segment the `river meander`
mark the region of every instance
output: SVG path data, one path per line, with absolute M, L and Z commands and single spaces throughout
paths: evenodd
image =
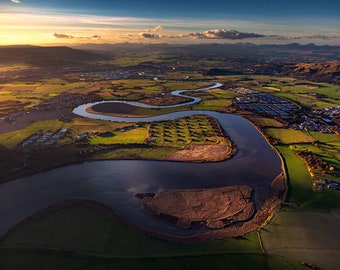
M 145 118 L 122 118 L 96 114 L 90 114 L 85 110 L 90 104 L 76 108 L 74 112 L 83 116 L 112 121 L 155 121 L 171 119 L 198 114 L 206 114 L 216 118 L 229 135 L 231 139 L 237 146 L 237 153 L 230 159 L 222 162 L 210 163 L 194 163 L 136 160 L 118 160 L 87 162 L 63 167 L 22 178 L 0 185 L 0 236 L 24 219 L 45 208 L 58 202 L 75 199 L 93 200 L 111 208 L 116 214 L 126 221 L 146 230 L 171 235 L 191 235 L 201 229 L 180 229 L 160 221 L 145 213 L 144 208 L 138 199 L 133 196 L 137 193 L 156 192 L 161 190 L 211 188 L 233 185 L 249 185 L 254 189 L 253 196 L 256 206 L 259 207 L 270 195 L 267 191 L 272 180 L 282 172 L 281 160 L 278 155 L 253 125 L 240 116 L 209 111 L 185 111 Z

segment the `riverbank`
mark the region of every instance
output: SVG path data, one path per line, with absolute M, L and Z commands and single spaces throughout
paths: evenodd
M 253 203 L 250 199 L 251 188 L 244 186 L 233 186 L 217 189 L 191 190 L 175 190 L 167 192 L 160 192 L 153 194 L 136 194 L 150 212 L 158 218 L 179 227 L 202 226 L 209 228 L 208 230 L 188 236 L 183 236 L 167 235 L 156 232 L 151 232 L 152 236 L 162 240 L 180 242 L 201 242 L 232 237 L 244 236 L 248 233 L 258 230 L 267 224 L 270 220 L 273 212 L 282 204 L 286 187 L 284 174 L 280 174 L 271 182 L 270 186 L 272 194 L 270 198 L 267 198 L 259 209 L 254 210 Z M 173 200 L 168 199 L 174 197 L 177 199 L 175 205 Z M 227 206 L 221 210 L 221 203 Z M 219 203 L 219 207 L 213 203 Z M 237 205 L 232 207 L 232 203 Z M 208 210 L 212 207 L 211 211 Z
M 283 175 L 281 174 L 272 181 L 270 185 L 273 193 L 257 211 L 253 208 L 253 203 L 250 196 L 251 192 L 251 188 L 246 186 L 231 186 L 215 189 L 187 190 L 174 190 L 164 193 L 167 196 L 181 196 L 184 194 L 190 194 L 183 197 L 186 202 L 185 197 L 197 198 L 202 204 L 202 208 L 192 204 L 186 206 L 179 204 L 174 211 L 181 211 L 188 212 L 190 207 L 198 212 L 194 215 L 201 217 L 201 222 L 194 222 L 186 214 L 186 221 L 181 223 L 181 227 L 186 224 L 190 224 L 198 227 L 203 222 L 209 222 L 208 230 L 199 231 L 194 234 L 183 236 L 161 233 L 159 231 L 147 229 L 142 226 L 130 222 L 121 217 L 114 209 L 102 203 L 95 200 L 85 199 L 74 199 L 64 200 L 50 205 L 28 216 L 8 229 L 5 233 L 0 236 L 0 241 L 4 239 L 17 229 L 34 220 L 60 209 L 78 205 L 91 206 L 101 211 L 113 219 L 139 231 L 144 234 L 157 239 L 173 242 L 179 242 L 192 243 L 203 242 L 230 237 L 238 237 L 259 229 L 269 221 L 273 211 L 279 207 L 281 203 L 285 189 L 285 180 Z M 216 211 L 215 207 L 210 211 L 203 206 L 213 207 L 212 202 L 209 198 L 213 198 L 214 202 L 222 203 L 236 203 L 236 209 L 221 209 L 221 211 Z M 145 204 L 150 201 L 150 197 L 158 195 L 156 194 L 151 195 L 135 194 Z M 164 213 L 159 212 L 159 218 L 165 222 L 170 221 L 172 226 L 176 226 L 171 218 L 166 218 Z M 225 222 L 221 228 L 219 220 L 229 219 L 229 222 Z M 169 205 L 175 201 L 162 201 Z M 157 205 L 155 209 L 160 209 Z M 203 211 L 201 213 L 198 208 Z M 238 198 L 236 201 L 233 199 Z
M 101 161 L 65 167 L 29 177 L 16 180 L 0 187 L 1 200 L 7 207 L 6 211 L 13 212 L 13 208 L 20 209 L 20 213 L 8 218 L 2 230 L 6 231 L 6 226 L 10 226 L 44 208 L 44 206 L 69 199 L 84 198 L 102 203 L 112 209 L 117 215 L 128 223 L 158 236 L 165 239 L 169 236 L 171 241 L 201 241 L 241 235 L 256 229 L 266 220 L 273 209 L 277 206 L 281 199 L 280 194 L 271 184 L 272 179 L 282 172 L 282 165 L 277 155 L 271 148 L 260 133 L 247 121 L 236 115 L 225 114 L 209 111 L 183 111 L 152 117 L 136 118 L 110 117 L 100 114 L 90 114 L 85 110 L 95 104 L 85 104 L 73 110 L 77 114 L 85 117 L 122 122 L 141 122 L 168 121 L 175 120 L 172 124 L 161 127 L 162 143 L 167 142 L 173 137 L 182 139 L 190 135 L 193 141 L 202 143 L 198 131 L 203 134 L 207 131 L 206 126 L 211 126 L 214 136 L 223 137 L 221 129 L 228 133 L 228 137 L 237 145 L 237 154 L 235 147 L 217 145 L 221 153 L 236 154 L 226 162 L 198 164 L 191 162 L 177 162 L 134 160 Z M 206 189 L 236 186 L 248 185 L 253 189 L 252 200 L 257 211 L 252 218 L 241 224 L 221 229 L 214 229 L 207 232 L 193 230 L 178 229 L 150 218 L 140 204 L 136 204 L 134 194 L 146 192 L 157 192 L 161 190 L 192 189 Z M 194 149 L 199 149 L 201 154 L 197 156 L 202 160 L 202 152 L 208 152 L 211 157 L 216 156 L 216 145 L 208 146 L 204 143 L 196 147 L 185 149 L 176 158 L 192 158 Z M 205 122 L 200 119 L 195 122 L 177 123 L 177 119 L 198 114 L 204 114 L 217 120 L 219 125 L 209 119 Z M 27 183 L 25 191 L 29 197 L 35 194 L 34 198 L 37 208 L 26 208 L 25 196 L 16 196 Z M 9 201 L 13 202 L 13 198 L 18 198 L 15 207 L 5 203 Z M 265 168 L 258 170 L 264 164 L 268 164 Z M 37 189 L 29 188 L 33 184 Z M 185 126 L 192 126 L 187 131 Z M 154 130 L 152 135 L 159 134 Z M 60 173 L 64 176 L 61 180 Z

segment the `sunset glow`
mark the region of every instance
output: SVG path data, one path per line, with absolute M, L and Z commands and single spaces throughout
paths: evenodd
M 211 9 L 201 10 L 195 7 L 190 10 L 171 13 L 163 10 L 160 5 L 154 5 L 154 12 L 148 8 L 143 9 L 138 3 L 124 4 L 118 3 L 117 8 L 104 1 L 99 1 L 101 5 L 91 4 L 87 1 L 72 1 L 72 5 L 60 0 L 57 4 L 48 4 L 44 1 L 1 1 L 0 6 L 0 45 L 21 44 L 39 44 L 43 45 L 50 44 L 91 43 L 142 42 L 150 43 L 154 42 L 185 43 L 210 42 L 234 42 L 224 36 L 209 36 L 200 33 L 220 29 L 234 30 L 245 33 L 254 33 L 265 36 L 257 39 L 247 38 L 247 42 L 264 43 L 287 43 L 293 41 L 304 43 L 316 42 L 322 44 L 340 44 L 340 18 L 334 14 L 334 10 L 339 9 L 339 5 L 334 2 L 333 6 L 329 6 L 329 15 L 325 9 L 320 14 L 320 18 L 316 19 L 308 7 L 305 14 L 290 14 L 290 12 L 283 13 L 276 17 L 267 10 L 268 15 L 257 12 L 251 13 L 249 8 L 257 9 L 260 5 L 242 9 L 233 8 L 227 3 L 222 4 L 217 1 L 211 1 L 224 6 L 229 13 L 221 14 L 212 2 Z M 76 9 L 77 3 L 85 8 Z M 174 5 L 178 4 L 175 0 Z

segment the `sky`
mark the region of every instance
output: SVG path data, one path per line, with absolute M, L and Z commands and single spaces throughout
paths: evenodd
M 197 43 L 210 42 L 219 43 L 250 42 L 260 44 L 269 43 L 273 44 L 288 43 L 312 43 L 319 44 L 340 45 L 340 0 L 287 0 L 283 1 L 247 0 L 232 1 L 226 0 L 193 1 L 175 0 L 170 1 L 152 0 L 114 0 L 110 1 L 98 0 L 0 0 L 0 45 L 24 44 L 43 45 L 90 43 L 119 43 L 123 42 L 138 43 Z

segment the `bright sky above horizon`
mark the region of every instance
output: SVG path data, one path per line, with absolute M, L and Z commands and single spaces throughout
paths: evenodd
M 199 1 L 194 2 L 179 0 L 166 1 L 154 0 L 117 0 L 111 1 L 95 0 L 0 0 L 0 45 L 21 44 L 36 44 L 40 45 L 53 44 L 92 43 L 140 42 L 149 43 L 161 42 L 176 43 L 225 42 L 279 43 L 308 43 L 340 45 L 340 0 L 289 0 L 281 1 L 249 0 L 237 1 L 221 0 Z M 233 30 L 244 33 L 255 33 L 261 35 L 242 35 L 228 30 Z

